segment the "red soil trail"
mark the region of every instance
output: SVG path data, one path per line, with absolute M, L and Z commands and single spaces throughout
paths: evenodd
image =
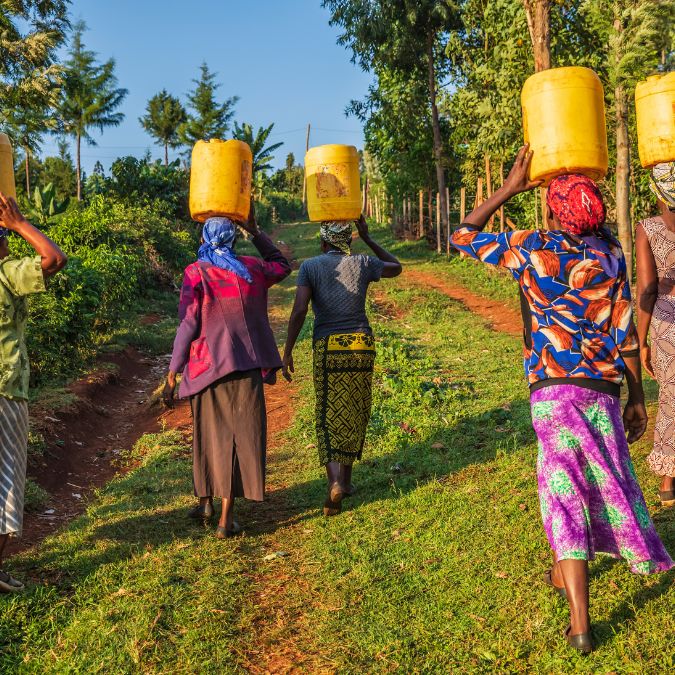
M 123 352 L 101 356 L 96 369 L 86 377 L 71 384 L 67 390 L 76 397 L 75 402 L 60 410 L 42 409 L 39 403 L 30 408 L 32 428 L 44 436 L 46 447 L 43 454 L 29 456 L 28 475 L 51 495 L 47 504 L 36 513 L 25 513 L 23 538 L 9 542 L 8 553 L 16 553 L 33 546 L 84 511 L 93 490 L 109 481 L 119 470 L 118 462 L 121 452 L 130 448 L 145 433 L 157 431 L 160 427 L 156 410 L 149 406 L 148 402 L 165 366 L 164 359 L 150 358 L 131 348 L 127 348 Z
M 463 286 L 451 282 L 431 272 L 405 267 L 403 275 L 405 280 L 421 288 L 429 288 L 441 292 L 449 297 L 462 303 L 471 311 L 484 318 L 493 330 L 521 337 L 524 330 L 520 313 L 508 306 L 502 301 L 493 300 L 487 297 L 475 294 Z

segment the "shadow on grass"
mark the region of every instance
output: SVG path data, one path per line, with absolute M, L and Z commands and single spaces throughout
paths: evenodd
M 93 506 L 87 515 L 72 523 L 65 533 L 24 558 L 24 573 L 40 585 L 29 588 L 21 602 L 45 612 L 44 595 L 51 591 L 68 596 L 81 584 L 93 582 L 101 567 L 110 565 L 114 569 L 149 550 L 187 544 L 208 547 L 208 556 L 220 551 L 255 559 L 260 556 L 261 537 L 318 516 L 325 497 L 326 483 L 322 477 L 270 491 L 264 503 L 237 501 L 237 517 L 245 528 L 242 537 L 222 542 L 212 542 L 215 522 L 208 526 L 187 519 L 188 497 L 191 493 L 189 456 L 184 450 L 165 453 L 148 459 L 140 468 L 109 485 L 105 490 L 106 497 L 114 496 L 115 502 Z M 356 495 L 344 503 L 344 511 L 356 510 L 375 502 L 398 499 L 427 483 L 446 482 L 463 469 L 495 460 L 495 456 L 516 452 L 535 438 L 529 425 L 529 402 L 518 400 L 507 406 L 499 407 L 461 419 L 452 427 L 440 426 L 425 431 L 424 439 L 414 432 L 397 431 L 396 452 L 370 458 L 366 449 L 364 461 L 355 466 L 354 479 L 358 487 Z M 673 582 L 673 573 L 668 573 L 650 586 L 625 599 L 606 620 L 595 625 L 600 644 L 611 641 L 618 628 L 627 626 L 643 606 L 667 593 Z M 613 564 L 623 564 L 602 558 L 590 569 L 594 579 L 605 574 Z M 287 443 L 286 450 L 276 456 L 276 463 L 290 461 L 293 450 Z M 533 521 L 533 536 L 544 536 L 537 516 Z M 380 420 L 383 435 L 393 433 L 390 421 Z M 664 541 L 671 550 L 675 544 L 671 531 Z M 185 505 L 175 505 L 185 495 Z M 67 624 L 69 616 L 61 615 Z M 370 444 L 378 444 L 377 436 Z M 667 532 L 673 528 L 659 527 Z

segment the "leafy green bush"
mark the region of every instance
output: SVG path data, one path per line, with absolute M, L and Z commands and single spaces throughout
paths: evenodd
M 194 260 L 198 243 L 196 227 L 167 217 L 167 209 L 161 201 L 141 205 L 131 205 L 119 199 L 97 195 L 87 204 L 75 204 L 55 223 L 45 230 L 49 235 L 69 256 L 69 265 L 50 281 L 47 293 L 31 297 L 27 339 L 32 368 L 32 384 L 43 384 L 50 379 L 60 380 L 73 372 L 94 354 L 101 334 L 118 324 L 123 317 L 135 308 L 138 302 L 149 290 L 170 286 L 179 281 L 184 267 Z M 12 254 L 20 256 L 34 255 L 34 251 L 23 241 L 13 236 L 11 243 Z
M 189 219 L 188 200 L 189 172 L 180 166 L 179 159 L 166 167 L 161 161 L 152 162 L 147 159 L 138 159 L 129 155 L 114 161 L 111 168 L 111 176 L 107 178 L 93 173 L 85 188 L 88 197 L 92 198 L 98 194 L 131 204 L 147 206 L 160 201 L 169 217 Z
M 27 334 L 27 343 L 31 362 L 33 383 L 43 382 L 52 377 L 61 378 L 74 369 L 93 354 L 94 348 L 93 333 L 104 285 L 101 275 L 96 270 L 86 267 L 78 258 L 71 258 L 67 268 L 50 281 L 48 292 L 31 297 Z

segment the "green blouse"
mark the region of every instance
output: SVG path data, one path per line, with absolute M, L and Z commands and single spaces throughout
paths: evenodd
M 27 295 L 46 291 L 41 264 L 41 258 L 39 257 L 18 259 L 6 258 L 0 261 L 0 396 L 12 399 L 27 400 L 30 370 L 25 341 L 25 326 L 28 315 Z

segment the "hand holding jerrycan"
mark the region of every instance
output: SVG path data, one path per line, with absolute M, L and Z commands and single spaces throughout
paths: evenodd
M 8 136 L 4 133 L 0 133 L 0 192 L 7 197 L 11 197 L 16 199 L 16 190 L 14 170 L 12 147 Z
M 215 139 L 208 141 L 199 140 L 193 148 L 190 181 L 190 211 L 193 219 L 199 222 L 205 222 L 209 217 L 224 216 L 238 222 L 245 222 L 249 215 L 252 180 L 252 152 L 247 144 L 238 140 L 225 141 Z
M 656 75 L 648 77 L 646 81 L 637 84 L 635 94 L 639 154 L 642 168 L 649 168 L 661 163 L 667 163 L 675 161 L 675 72 L 671 72 L 664 75 Z
M 546 186 L 557 176 L 570 173 L 579 173 L 597 181 L 604 177 L 608 168 L 608 155 L 603 87 L 596 73 L 590 69 L 581 67 L 564 67 L 541 71 L 529 77 L 524 84 L 521 95 L 523 118 L 524 137 L 533 153 L 530 174 L 530 180 L 543 180 Z
M 350 221 L 357 220 L 361 214 L 361 193 L 358 152 L 354 146 L 330 144 L 311 148 L 307 153 L 305 159 L 305 170 L 307 185 L 307 201 L 309 217 L 311 222 L 334 221 Z

